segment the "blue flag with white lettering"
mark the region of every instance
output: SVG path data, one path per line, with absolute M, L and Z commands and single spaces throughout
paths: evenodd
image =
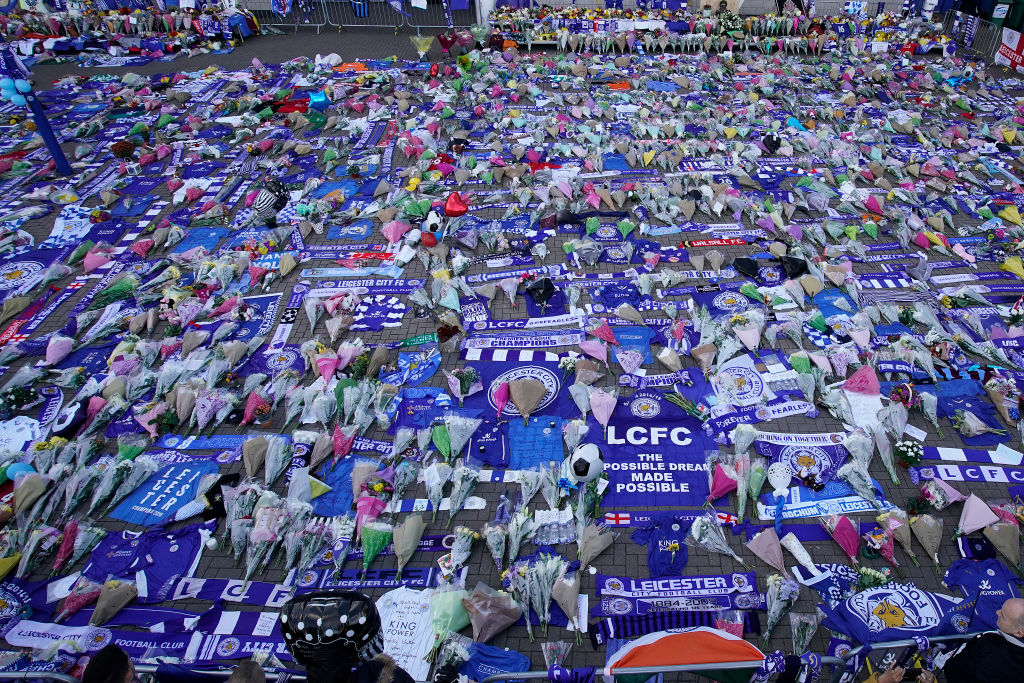
M 706 451 L 716 449 L 714 442 L 706 436 L 700 422 L 663 397 L 662 393 L 652 390 L 641 390 L 628 399 L 620 400 L 612 415 L 606 430 L 592 415 L 588 416 L 589 431 L 583 440 L 597 445 L 602 453 L 610 483 L 602 503 L 607 508 L 649 506 L 652 495 L 658 497 L 659 505 L 679 507 L 700 506 L 706 502 L 709 490 L 705 467 Z
M 152 476 L 120 503 L 110 516 L 123 521 L 143 526 L 156 526 L 172 518 L 175 512 L 184 505 L 194 500 L 201 477 L 219 472 L 219 465 L 212 461 L 197 461 L 170 465 Z

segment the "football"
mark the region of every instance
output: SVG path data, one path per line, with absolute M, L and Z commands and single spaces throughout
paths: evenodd
M 576 482 L 584 483 L 592 481 L 598 478 L 604 470 L 604 462 L 599 448 L 593 444 L 584 444 L 577 447 L 569 457 L 569 470 L 572 477 Z
M 424 232 L 428 232 L 437 233 L 443 228 L 441 215 L 435 210 L 430 211 L 421 225 L 421 230 Z

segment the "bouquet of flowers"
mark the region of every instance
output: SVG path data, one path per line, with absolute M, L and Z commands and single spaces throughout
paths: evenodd
M 480 534 L 468 527 L 463 526 L 459 526 L 454 529 L 454 538 L 450 554 L 441 560 L 442 566 L 446 569 L 445 574 L 452 575 L 467 562 L 472 552 L 474 542 L 480 538 Z
M 508 538 L 509 529 L 507 524 L 495 522 L 490 522 L 483 528 L 483 533 L 484 539 L 499 572 L 501 571 L 504 560 Z
M 550 509 L 554 510 L 559 508 L 562 494 L 561 477 L 561 463 L 552 462 L 542 471 L 541 486 L 541 494 Z
M 856 591 L 861 591 L 882 586 L 889 582 L 890 580 L 886 573 L 866 566 L 857 566 L 858 576 L 858 580 L 856 586 Z
M 963 436 L 968 437 L 979 436 L 986 433 L 990 433 L 1002 436 L 1007 434 L 1006 430 L 994 428 L 988 425 L 973 413 L 967 410 L 960 409 L 955 411 L 952 421 L 953 425 Z
M 798 653 L 806 652 L 810 650 L 810 643 L 818 628 L 820 619 L 818 613 L 795 613 L 791 612 L 789 615 L 793 645 L 793 652 Z
M 563 382 L 570 374 L 574 374 L 576 370 L 576 365 L 580 357 L 576 352 L 571 352 L 560 358 L 558 366 L 562 371 L 562 376 Z
M 363 578 L 365 578 L 370 564 L 392 540 L 394 528 L 390 522 L 374 521 L 363 525 L 360 536 L 360 540 L 363 553 Z
M 441 646 L 446 639 L 449 633 L 456 633 L 470 623 L 469 615 L 464 607 L 463 600 L 469 594 L 464 590 L 459 590 L 454 588 L 446 589 L 441 588 L 430 597 L 430 618 L 435 637 L 434 645 L 427 657 L 428 661 L 434 661 L 437 657 Z M 468 659 L 467 653 L 464 659 Z
M 518 507 L 524 507 L 528 505 L 539 490 L 540 490 L 543 474 L 540 470 L 519 470 L 516 475 L 521 487 L 522 499 Z
M 62 605 L 61 610 L 54 618 L 54 623 L 59 623 L 73 614 L 96 601 L 102 592 L 102 585 L 83 576 L 77 581 Z
M 542 554 L 531 566 L 528 578 L 531 585 L 530 590 L 530 606 L 536 614 L 544 630 L 546 637 L 550 614 L 550 605 L 552 597 L 552 591 L 556 581 L 564 574 L 567 566 L 565 559 L 558 555 Z
M 785 578 L 778 574 L 770 574 L 767 579 L 766 599 L 767 623 L 762 640 L 767 644 L 773 631 L 785 613 L 789 611 L 799 596 L 799 584 L 794 580 Z
M 404 460 L 394 467 L 394 477 L 392 483 L 391 504 L 396 505 L 401 501 L 405 491 L 412 484 L 416 482 L 422 465 L 417 461 L 411 460 Z
M 453 370 L 451 373 L 445 371 L 449 388 L 454 396 L 458 399 L 461 407 L 465 398 L 471 395 L 483 390 L 483 386 L 479 372 L 474 368 L 467 366 L 468 367 Z
M 811 557 L 798 538 L 791 531 L 780 538 L 780 546 L 792 554 L 799 564 L 806 568 L 810 572 L 814 575 L 818 571 Z
M 909 520 L 906 512 L 899 508 L 895 508 L 876 517 L 876 522 L 883 528 L 888 530 L 910 558 L 915 566 L 920 566 L 919 562 L 911 547 L 911 537 L 912 533 L 909 524 Z
M 890 392 L 889 399 L 902 404 L 906 409 L 916 408 L 920 406 L 922 401 L 920 393 L 914 392 L 912 383 L 899 383 Z
M 852 459 L 837 470 L 837 477 L 849 484 L 855 493 L 876 507 L 880 509 L 880 504 L 877 500 L 875 495 L 873 485 L 870 476 L 858 461 Z
M 694 545 L 708 551 L 725 554 L 730 556 L 744 567 L 749 568 L 746 564 L 730 547 L 721 528 L 718 524 L 714 515 L 706 514 L 695 519 L 690 529 L 688 540 Z
M 397 570 L 396 579 L 400 578 L 403 570 L 417 549 L 426 526 L 421 516 L 417 514 L 408 516 L 403 523 L 394 526 L 392 541 L 396 558 Z
M 862 535 L 868 548 L 876 552 L 887 560 L 894 568 L 898 575 L 902 578 L 903 574 L 898 563 L 895 559 L 895 549 L 894 538 L 889 530 L 876 525 L 871 531 Z
M 921 514 L 910 519 L 910 527 L 913 534 L 924 548 L 929 557 L 933 560 L 936 572 L 941 573 L 941 566 L 938 555 L 939 547 L 941 543 L 943 531 L 943 520 L 928 514 Z
M 536 526 L 532 515 L 527 507 L 524 506 L 519 508 L 511 518 L 508 527 L 508 554 L 510 566 L 517 559 L 522 542 L 526 540 L 534 533 Z
M 15 576 L 21 578 L 28 575 L 46 559 L 50 553 L 56 551 L 62 538 L 62 534 L 59 529 L 38 523 L 31 528 L 21 550 L 21 556 Z
M 900 465 L 905 468 L 916 465 L 920 462 L 923 457 L 923 448 L 918 442 L 910 440 L 903 440 L 896 443 L 894 449 L 894 453 Z
M 854 525 L 847 516 L 837 514 L 823 517 L 821 521 L 822 525 L 834 540 L 843 550 L 852 564 L 857 565 L 859 561 L 857 557 L 860 543 L 860 537 Z
M 73 566 L 93 550 L 107 534 L 107 530 L 91 523 L 83 522 L 79 522 L 73 550 L 67 566 Z
M 552 597 L 567 616 L 570 624 L 576 635 L 576 641 L 578 645 L 582 644 L 582 632 L 578 619 L 579 608 L 578 603 L 580 588 L 580 576 L 578 572 L 573 572 L 570 579 L 568 573 L 563 573 L 556 581 L 552 589 Z
M 965 500 L 964 495 L 940 479 L 931 479 L 922 484 L 921 489 L 922 494 L 935 510 L 941 510 L 953 503 Z
M 463 604 L 469 616 L 473 631 L 473 640 L 485 644 L 495 636 L 516 623 L 522 615 L 523 607 L 508 594 L 494 589 L 481 582 L 469 596 L 463 598 Z
M 334 579 L 339 578 L 352 545 L 352 540 L 356 530 L 355 517 L 350 514 L 340 517 L 336 517 L 331 520 L 330 535 L 332 539 L 332 550 L 334 569 Z
M 530 566 L 526 561 L 516 563 L 514 561 L 502 575 L 503 584 L 508 588 L 516 602 L 523 606 L 525 623 L 531 643 L 534 639 L 532 624 L 529 612 L 529 607 L 531 603 L 531 595 L 532 583 L 529 578 Z
M 467 500 L 475 488 L 478 481 L 480 473 L 479 469 L 467 465 L 463 463 L 456 467 L 452 474 L 453 487 L 450 495 L 449 516 L 448 525 L 451 525 L 454 515 L 463 508 Z
M 451 466 L 443 462 L 435 462 L 424 470 L 424 481 L 427 492 L 427 497 L 431 504 L 432 508 L 432 520 L 436 520 L 436 516 L 443 496 L 443 490 L 445 485 L 452 476 L 453 470 Z
M 937 409 L 938 398 L 935 394 L 929 393 L 921 393 L 922 402 L 920 408 L 924 415 L 937 431 L 939 438 L 944 438 L 944 435 L 938 422 Z

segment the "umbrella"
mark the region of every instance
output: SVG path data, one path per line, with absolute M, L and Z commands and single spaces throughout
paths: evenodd
M 608 659 L 604 672 L 607 677 L 616 673 L 625 674 L 633 667 L 661 668 L 681 665 L 688 666 L 711 665 L 711 670 L 717 663 L 748 664 L 750 669 L 759 669 L 766 656 L 756 647 L 741 638 L 720 630 L 704 627 L 690 629 L 654 632 L 628 643 Z M 718 681 L 735 680 L 748 680 L 752 671 L 741 672 L 734 669 L 735 674 L 717 672 L 713 676 L 710 670 L 700 672 Z

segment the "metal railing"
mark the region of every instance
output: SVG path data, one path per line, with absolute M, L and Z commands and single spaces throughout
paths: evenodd
M 754 661 L 730 662 L 681 665 L 674 665 L 651 667 L 632 667 L 616 668 L 612 675 L 613 678 L 621 676 L 642 675 L 651 675 L 671 673 L 696 673 L 727 670 L 750 669 L 759 669 L 763 663 L 763 659 Z M 530 671 L 528 672 L 511 672 L 493 675 L 483 679 L 478 683 L 496 683 L 508 681 L 548 679 L 548 671 Z M 837 657 L 825 656 L 820 658 L 823 665 L 842 668 L 845 664 L 843 660 Z M 599 667 L 596 674 L 603 675 Z
M 943 24 L 945 33 L 956 42 L 958 50 L 962 49 L 985 59 L 994 59 L 1002 42 L 1002 28 L 976 16 L 968 15 L 961 12 L 947 12 L 943 17 Z
M 68 674 L 48 671 L 10 671 L 8 672 L 0 672 L 0 680 L 30 680 L 40 679 L 56 681 L 60 683 L 80 683 L 77 679 Z
M 261 26 L 270 26 L 282 30 L 290 29 L 297 32 L 300 27 L 316 28 L 318 33 L 323 27 L 344 28 L 390 28 L 396 31 L 404 27 L 415 29 L 449 29 L 446 14 L 440 0 L 429 0 L 425 9 L 419 9 L 411 6 L 408 1 L 403 2 L 402 12 L 397 11 L 387 0 L 312 0 L 309 10 L 303 10 L 298 0 L 294 0 L 291 11 L 285 16 L 275 12 L 273 0 L 244 0 L 246 7 L 257 19 Z M 452 28 L 467 28 L 478 21 L 476 0 L 470 0 L 468 9 L 451 9 Z
M 307 27 L 316 28 L 319 33 L 323 27 L 328 25 L 328 13 L 326 0 L 310 0 L 310 9 L 307 11 L 301 8 L 298 0 L 294 0 L 291 10 L 287 15 L 281 15 L 274 10 L 272 0 L 243 0 L 246 9 L 253 14 L 261 27 L 268 26 L 281 30 L 291 29 L 296 33 L 300 27 Z
M 866 647 L 862 645 L 852 649 L 841 658 L 842 666 L 834 669 L 829 683 L 839 683 L 846 671 L 846 663 L 861 652 Z M 890 641 L 870 644 L 872 651 L 914 646 L 918 644 L 914 640 L 906 639 L 904 640 Z M 930 643 L 956 641 L 968 640 L 989 631 L 978 631 L 969 633 L 928 638 Z

